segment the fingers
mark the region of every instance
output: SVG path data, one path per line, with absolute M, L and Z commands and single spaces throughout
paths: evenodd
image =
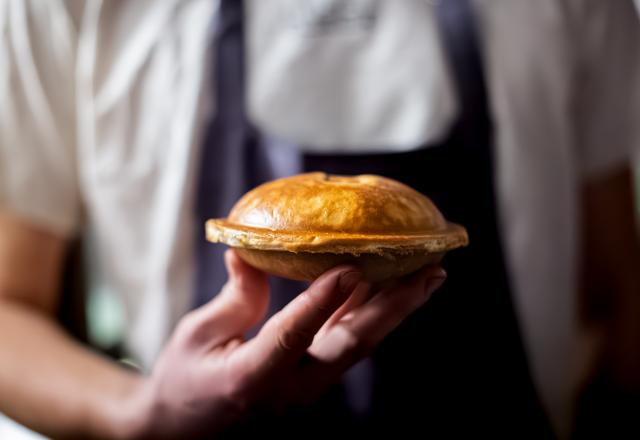
M 320 337 L 326 333 L 331 327 L 340 321 L 343 317 L 369 300 L 372 294 L 371 284 L 365 281 L 361 281 L 355 288 L 353 292 L 349 297 L 329 319 L 325 323 L 319 332 L 317 336 Z
M 269 299 L 269 291 L 267 275 L 242 261 L 233 250 L 228 250 L 225 254 L 225 264 L 230 278 L 219 294 L 207 304 L 191 313 L 185 317 L 188 336 L 190 342 L 207 350 L 241 336 L 259 322 L 266 312 Z
M 441 268 L 432 266 L 424 269 L 393 287 L 383 290 L 365 304 L 349 313 L 348 319 L 344 319 L 330 328 L 322 338 L 318 338 L 309 349 L 312 360 L 302 373 L 302 383 L 305 384 L 307 399 L 313 399 L 329 385 L 337 380 L 346 369 L 368 355 L 379 343 L 407 317 L 426 302 L 437 289 L 442 285 L 446 278 L 446 273 Z
M 341 266 L 328 271 L 319 278 L 304 292 L 297 297 L 266 323 L 261 332 L 253 339 L 241 347 L 236 360 L 252 372 L 253 381 L 256 385 L 281 372 L 286 372 L 288 366 L 298 362 L 311 344 L 316 333 L 331 316 L 346 300 L 363 277 L 356 268 Z
M 441 267 L 432 266 L 424 269 L 391 288 L 382 291 L 366 304 L 349 320 L 342 325 L 367 347 L 373 348 L 413 312 L 426 303 L 431 296 L 444 282 L 446 278 L 446 273 Z

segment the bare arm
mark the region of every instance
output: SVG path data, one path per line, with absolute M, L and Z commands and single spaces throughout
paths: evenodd
M 26 425 L 56 438 L 181 438 L 218 432 L 241 418 L 254 407 L 266 403 L 277 405 L 303 404 L 314 400 L 349 367 L 373 350 L 403 319 L 427 301 L 447 276 L 439 267 L 428 267 L 379 291 L 372 290 L 355 267 L 343 266 L 329 270 L 267 322 L 256 337 L 245 342 L 242 335 L 259 322 L 266 311 L 269 294 L 266 274 L 247 266 L 232 252 L 227 252 L 226 259 L 229 281 L 215 299 L 182 319 L 149 376 L 138 376 L 92 354 L 75 343 L 54 323 L 53 315 L 58 297 L 59 272 L 65 245 L 64 241 L 6 216 L 0 216 L 0 394 L 0 410 Z
M 583 191 L 584 275 L 583 280 L 586 303 L 587 320 L 597 323 L 603 327 L 605 337 L 601 365 L 620 388 L 640 393 L 640 248 L 637 232 L 632 173 L 626 168 L 608 174 L 587 183 Z
M 129 420 L 136 388 L 142 383 L 139 377 L 88 351 L 72 340 L 54 321 L 59 296 L 60 272 L 65 250 L 65 240 L 6 215 L 0 215 L 0 354 L 0 410 L 20 422 L 55 438 L 87 436 L 90 432 L 112 438 L 125 436 L 136 420 Z

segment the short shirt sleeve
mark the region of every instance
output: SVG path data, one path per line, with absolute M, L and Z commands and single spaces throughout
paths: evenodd
M 72 235 L 78 227 L 80 212 L 79 194 L 77 182 L 74 76 L 76 41 L 74 23 L 63 0 L 3 0 L 0 4 L 0 209 L 64 236 Z
M 640 20 L 632 0 L 607 1 L 585 0 L 580 14 L 576 14 L 575 39 L 578 55 L 575 88 L 576 141 L 579 164 L 582 175 L 587 178 L 596 176 L 614 168 L 630 163 L 632 155 L 640 149 Z

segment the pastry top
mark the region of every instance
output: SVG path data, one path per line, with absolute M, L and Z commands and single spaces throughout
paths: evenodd
M 444 251 L 467 244 L 468 239 L 464 228 L 448 223 L 436 207 L 428 198 L 409 187 L 392 179 L 371 175 L 349 176 L 335 176 L 322 173 L 308 173 L 268 182 L 245 194 L 232 209 L 227 219 L 210 220 L 207 224 L 207 237 L 210 241 L 226 243 L 230 245 L 254 249 L 344 253 L 383 253 L 390 250 L 405 250 L 425 249 L 434 252 Z

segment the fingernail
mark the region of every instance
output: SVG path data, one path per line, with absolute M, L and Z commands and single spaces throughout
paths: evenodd
M 338 284 L 340 289 L 342 293 L 347 294 L 351 294 L 363 277 L 362 273 L 355 271 L 350 271 L 342 274 L 340 276 Z
M 428 278 L 425 284 L 425 295 L 429 296 L 441 287 L 444 283 L 447 277 L 446 273 L 443 269 L 439 269 L 437 273 L 432 276 Z

